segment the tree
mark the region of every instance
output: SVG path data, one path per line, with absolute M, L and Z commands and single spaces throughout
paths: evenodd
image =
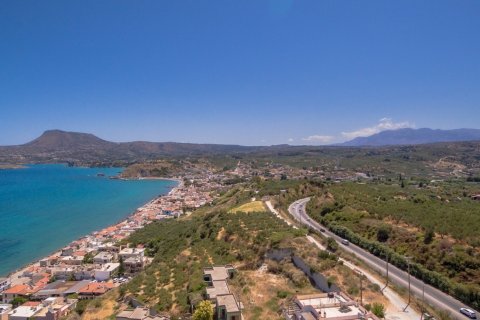
M 373 303 L 371 309 L 372 313 L 376 315 L 376 316 L 380 318 L 384 318 L 385 316 L 385 307 L 383 304 L 374 302 L 376 303 Z
M 90 252 L 88 253 L 86 253 L 83 259 L 83 263 L 86 264 L 92 264 L 94 262 L 93 258 L 94 258 L 93 254 Z
M 385 242 L 389 239 L 390 229 L 389 227 L 385 225 L 382 225 L 378 228 L 377 233 L 377 240 L 380 242 Z
M 430 226 L 426 229 L 424 237 L 424 244 L 430 244 L 433 240 L 435 235 L 434 230 L 435 229 L 431 226 Z
M 11 304 L 12 304 L 14 308 L 18 307 L 18 306 L 23 304 L 28 301 L 26 298 L 19 296 L 15 297 L 11 302 Z
M 200 302 L 195 311 L 192 318 L 194 320 L 213 320 L 214 311 L 211 302 L 206 300 L 207 301 L 204 301 Z
M 334 252 L 338 249 L 338 244 L 333 238 L 329 237 L 327 239 L 327 249 Z
M 118 275 L 122 276 L 124 274 L 125 270 L 125 268 L 123 258 L 124 257 L 120 256 L 119 261 L 120 267 L 119 265 L 118 271 Z

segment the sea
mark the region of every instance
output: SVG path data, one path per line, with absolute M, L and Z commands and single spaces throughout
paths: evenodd
M 121 221 L 142 205 L 158 196 L 167 194 L 178 183 L 170 180 L 130 180 L 110 179 L 109 177 L 118 175 L 122 170 L 121 168 L 92 168 L 74 167 L 58 164 L 32 165 L 19 169 L 8 169 L 0 170 L 0 276 L 4 276 L 29 263 L 37 260 L 63 247 L 72 241 L 90 233 Z

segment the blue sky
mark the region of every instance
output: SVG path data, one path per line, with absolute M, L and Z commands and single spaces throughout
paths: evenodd
M 23 143 L 33 139 L 47 129 L 59 129 L 94 133 L 104 139 L 115 141 L 141 140 L 246 144 L 250 145 L 331 143 L 382 130 L 409 126 L 440 128 L 480 127 L 480 1 L 383 1 L 304 0 L 140 1 L 129 0 L 35 1 L 2 0 L 0 4 L 0 145 Z

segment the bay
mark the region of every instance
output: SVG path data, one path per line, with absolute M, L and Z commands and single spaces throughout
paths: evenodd
M 0 170 L 0 276 L 5 275 L 66 245 L 72 241 L 90 233 L 120 221 L 135 211 L 135 209 L 157 196 L 166 194 L 178 183 L 170 180 L 131 180 L 109 179 L 123 170 L 118 168 L 92 168 L 70 167 L 58 164 L 32 165 L 22 169 L 12 169 Z

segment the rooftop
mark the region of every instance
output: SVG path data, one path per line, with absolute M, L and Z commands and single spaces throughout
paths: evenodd
M 28 285 L 20 284 L 9 288 L 2 292 L 5 294 L 26 294 L 28 293 L 30 288 Z
M 226 281 L 222 280 L 215 280 L 217 281 L 213 281 L 213 286 L 206 289 L 208 297 L 211 299 L 213 299 L 219 295 L 223 295 L 231 293 L 230 292 Z
M 218 306 L 225 306 L 227 312 L 239 312 L 240 310 L 237 302 L 233 294 L 228 294 L 226 295 L 218 295 L 217 298 L 217 302 Z
M 118 314 L 117 313 L 117 318 L 125 318 L 135 320 L 141 320 L 147 317 L 150 313 L 148 308 L 143 308 L 137 307 L 136 309 L 132 310 L 127 310 L 123 311 Z
M 20 306 L 15 309 L 9 312 L 9 317 L 11 316 L 29 318 L 31 317 L 38 311 L 43 307 L 39 306 L 35 307 L 24 306 Z
M 204 274 L 209 275 L 211 276 L 211 280 L 213 281 L 222 280 L 226 280 L 230 278 L 229 273 L 229 271 L 234 270 L 233 266 L 225 265 L 227 266 L 216 266 L 204 268 Z

